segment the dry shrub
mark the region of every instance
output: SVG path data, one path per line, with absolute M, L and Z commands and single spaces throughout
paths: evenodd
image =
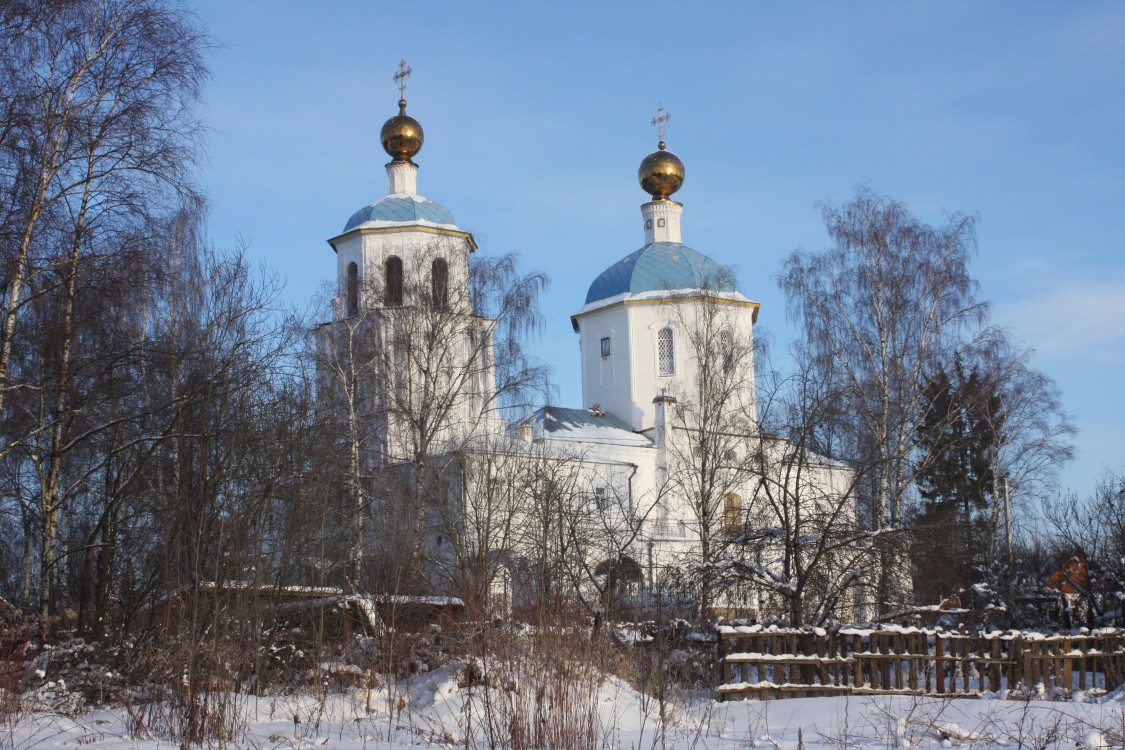
M 22 643 L 5 644 L 0 649 L 0 723 L 6 723 L 19 713 L 20 705 L 20 696 L 22 692 L 24 666 L 24 655 L 26 644 Z
M 471 745 L 510 750 L 595 750 L 599 745 L 603 729 L 598 712 L 598 691 L 605 679 L 604 667 L 612 656 L 604 643 L 589 640 L 588 631 L 565 628 L 549 629 L 541 628 L 522 635 L 502 630 L 481 633 L 474 641 L 476 654 L 462 674 L 462 684 L 466 685 L 465 714 L 462 728 Z
M 228 592 L 202 589 L 183 591 L 150 610 L 143 631 L 136 636 L 138 658 L 132 664 L 130 683 L 137 686 L 123 701 L 128 709 L 127 729 L 138 737 L 148 737 L 177 742 L 182 746 L 222 744 L 243 738 L 248 729 L 243 704 L 246 699 L 243 689 L 257 682 L 257 675 L 264 673 L 265 660 L 259 602 L 240 591 Z
M 0 746 L 4 746 L 3 733 L 10 737 L 26 710 L 23 695 L 28 688 L 33 674 L 30 660 L 35 656 L 36 648 L 33 642 L 35 635 L 35 623 L 19 610 L 0 599 L 0 731 Z
M 143 680 L 124 701 L 128 714 L 126 727 L 135 737 L 163 739 L 177 742 L 182 746 L 232 742 L 247 730 L 240 709 L 240 694 L 235 691 L 235 682 L 230 660 L 239 658 L 237 651 L 222 639 L 211 641 L 205 640 L 160 640 L 143 665 L 138 663 L 136 672 Z

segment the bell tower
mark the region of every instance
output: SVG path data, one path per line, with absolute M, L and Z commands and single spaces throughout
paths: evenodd
M 417 194 L 419 166 L 413 160 L 423 147 L 424 131 L 418 120 L 407 114 L 406 81 L 413 71 L 403 59 L 393 79 L 399 88 L 398 114 L 391 117 L 381 126 L 380 141 L 383 149 L 392 159 L 386 165 L 387 195 L 355 212 L 346 223 L 343 233 L 329 240 L 337 255 L 338 294 L 334 307 L 334 318 L 345 318 L 367 310 L 429 302 L 466 311 L 472 309 L 467 296 L 469 256 L 477 246 L 471 234 L 459 228 L 450 212 L 443 205 Z
M 322 327 L 320 349 L 334 364 L 338 388 L 353 389 L 350 399 L 365 410 L 362 420 L 378 445 L 376 463 L 393 463 L 414 458 L 411 445 L 428 444 L 435 450 L 456 445 L 463 435 L 494 426 L 483 416 L 491 405 L 495 388 L 490 321 L 474 316 L 470 287 L 469 257 L 478 248 L 471 233 L 460 229 L 447 207 L 418 193 L 418 165 L 414 160 L 425 142 L 422 124 L 407 112 L 406 83 L 413 70 L 402 60 L 393 79 L 399 88 L 398 113 L 387 119 L 380 130 L 380 144 L 391 160 L 385 165 L 387 194 L 350 215 L 342 233 L 328 240 L 336 255 L 338 291 L 333 301 L 332 323 Z M 411 434 L 428 408 L 442 417 L 427 423 L 424 439 Z

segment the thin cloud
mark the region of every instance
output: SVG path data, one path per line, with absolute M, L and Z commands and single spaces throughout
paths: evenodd
M 1125 282 L 1104 282 L 1100 283 L 1072 283 L 1044 296 L 995 306 L 998 319 L 1013 329 L 1022 340 L 1043 354 L 1075 354 L 1082 353 L 1118 356 L 1125 352 Z

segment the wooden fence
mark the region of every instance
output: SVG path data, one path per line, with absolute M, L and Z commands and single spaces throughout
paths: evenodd
M 898 628 L 873 629 L 844 628 L 834 631 L 753 626 L 719 626 L 718 632 L 721 673 L 720 697 L 803 697 L 842 694 L 920 694 L 936 696 L 973 696 L 1005 690 L 1023 690 L 1035 695 L 1070 695 L 1074 690 L 1101 692 L 1125 682 L 1125 631 L 1113 628 L 1054 635 L 1015 631 L 972 634 L 938 629 Z

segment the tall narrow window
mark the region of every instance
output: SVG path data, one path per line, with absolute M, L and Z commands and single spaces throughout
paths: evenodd
M 356 262 L 348 264 L 346 282 L 346 315 L 351 316 L 358 314 L 358 268 Z
M 734 373 L 736 356 L 734 338 L 730 329 L 723 329 L 720 335 L 723 372 L 728 375 Z
M 659 375 L 666 376 L 675 374 L 675 355 L 674 334 L 671 328 L 666 327 L 659 331 L 657 341 L 658 347 L 658 367 Z
M 740 495 L 733 493 L 724 494 L 723 503 L 723 510 L 724 524 L 728 530 L 735 530 L 741 526 L 741 514 L 742 508 Z
M 385 261 L 384 270 L 384 304 L 388 306 L 401 306 L 403 301 L 403 264 L 401 258 L 392 255 Z
M 432 304 L 435 309 L 446 309 L 448 306 L 448 265 L 445 259 L 439 258 L 432 261 L 431 276 L 431 294 Z

